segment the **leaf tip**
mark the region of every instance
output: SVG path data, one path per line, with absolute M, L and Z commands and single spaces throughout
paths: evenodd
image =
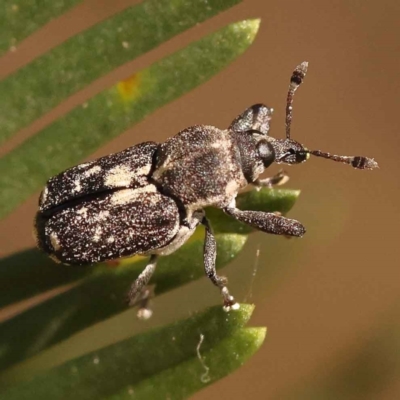
M 250 19 L 244 20 L 229 25 L 229 29 L 236 35 L 238 39 L 238 43 L 242 43 L 242 46 L 245 46 L 245 48 L 251 44 L 256 36 L 259 28 L 260 23 L 260 19 Z
M 261 19 L 248 19 L 250 20 L 245 20 L 238 23 L 238 28 L 246 32 L 247 34 L 247 39 L 249 43 L 253 42 L 258 32 L 261 21 Z
M 265 327 L 248 327 L 250 328 L 246 328 L 246 331 L 249 336 L 251 336 L 252 340 L 253 343 L 255 348 L 259 348 L 263 343 L 266 337 L 267 332 L 267 328 Z
M 257 33 L 261 23 L 261 19 L 260 18 L 257 18 L 253 19 L 247 20 L 249 24 L 252 28 L 255 34 Z
M 301 190 L 292 190 L 293 196 L 294 197 L 297 199 L 300 195 L 301 194 Z

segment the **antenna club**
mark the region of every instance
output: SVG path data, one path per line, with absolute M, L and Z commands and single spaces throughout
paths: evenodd
M 291 125 L 293 108 L 292 106 L 294 94 L 295 92 L 302 83 L 305 77 L 308 67 L 308 62 L 304 61 L 296 67 L 291 76 L 287 97 L 286 106 L 286 138 L 290 140 L 290 129 Z
M 321 157 L 346 164 L 351 165 L 353 168 L 362 170 L 365 169 L 371 170 L 372 169 L 379 168 L 378 163 L 372 158 L 361 156 L 341 156 L 323 152 L 319 150 L 312 150 L 308 152 L 315 156 Z
M 294 90 L 302 83 L 304 79 L 308 69 L 308 62 L 305 61 L 298 65 L 293 72 L 292 76 L 291 77 L 291 86 L 292 86 Z
M 302 62 L 298 67 L 300 69 L 304 72 L 304 75 L 307 71 L 309 63 L 306 61 Z
M 354 168 L 359 169 L 367 169 L 371 170 L 372 169 L 379 168 L 379 166 L 377 162 L 372 158 L 365 157 L 361 156 L 357 156 L 355 157 L 354 157 L 352 162 L 351 164 Z

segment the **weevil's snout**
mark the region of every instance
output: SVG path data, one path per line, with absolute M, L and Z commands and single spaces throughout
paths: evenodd
M 302 163 L 306 161 L 310 156 L 310 152 L 302 145 L 298 142 L 291 139 L 287 139 L 283 140 L 274 140 L 272 143 L 275 153 L 275 163 L 284 163 L 289 165 Z

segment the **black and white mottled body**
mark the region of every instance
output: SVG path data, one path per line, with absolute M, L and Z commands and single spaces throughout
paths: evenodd
M 335 156 L 319 151 L 309 151 L 304 146 L 290 138 L 290 127 L 292 116 L 292 104 L 294 92 L 304 79 L 308 63 L 302 63 L 294 71 L 289 88 L 286 121 L 286 139 L 275 139 L 269 136 L 269 125 L 273 110 L 262 104 L 256 104 L 237 117 L 226 131 L 203 125 L 189 127 L 163 143 L 146 142 L 117 153 L 69 169 L 50 179 L 41 194 L 35 223 L 38 246 L 58 262 L 83 265 L 139 254 L 150 255 L 149 263 L 133 284 L 129 293 L 129 302 L 134 303 L 154 272 L 158 256 L 170 254 L 184 244 L 200 223 L 205 226 L 204 262 L 206 274 L 221 291 L 225 309 L 237 308 L 237 304 L 227 289 L 225 278 L 217 275 L 215 268 L 216 244 L 210 224 L 205 215 L 204 208 L 210 206 L 219 207 L 226 213 L 236 219 L 268 233 L 301 237 L 306 231 L 300 222 L 272 213 L 236 209 L 235 199 L 239 191 L 249 184 L 259 187 L 285 183 L 287 176 L 283 171 L 271 178 L 259 179 L 260 174 L 274 162 L 278 163 L 295 164 L 303 162 L 311 155 L 320 156 L 349 164 L 358 169 L 370 169 L 378 166 L 374 160 L 364 157 Z

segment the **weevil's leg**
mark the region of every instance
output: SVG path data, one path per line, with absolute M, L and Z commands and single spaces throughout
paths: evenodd
M 158 257 L 157 255 L 151 255 L 149 262 L 145 268 L 138 277 L 132 284 L 130 289 L 127 295 L 127 300 L 128 304 L 132 306 L 138 304 L 143 297 L 143 292 L 155 270 Z
M 255 189 L 259 189 L 263 187 L 272 188 L 273 186 L 277 186 L 282 185 L 288 182 L 289 178 L 288 174 L 284 170 L 280 170 L 277 174 L 271 177 L 263 179 L 257 179 L 251 184 L 257 188 Z
M 135 305 L 139 306 L 138 307 L 137 315 L 138 319 L 145 320 L 151 318 L 153 312 L 152 311 L 150 307 L 150 300 L 154 295 L 153 291 L 149 289 L 148 285 L 147 287 L 144 287 L 140 293 L 140 296 L 135 304 Z
M 235 202 L 232 202 L 229 206 L 223 209 L 223 211 L 237 220 L 265 232 L 280 235 L 285 235 L 301 237 L 305 234 L 305 227 L 298 221 L 281 216 L 274 213 L 270 213 L 259 211 L 243 211 L 236 208 Z
M 208 219 L 204 217 L 201 222 L 205 227 L 204 257 L 204 262 L 205 270 L 206 274 L 215 285 L 220 288 L 223 299 L 224 306 L 224 310 L 228 311 L 232 309 L 238 309 L 239 305 L 229 293 L 227 286 L 227 279 L 223 276 L 219 276 L 216 272 L 215 264 L 216 258 L 216 242 Z

